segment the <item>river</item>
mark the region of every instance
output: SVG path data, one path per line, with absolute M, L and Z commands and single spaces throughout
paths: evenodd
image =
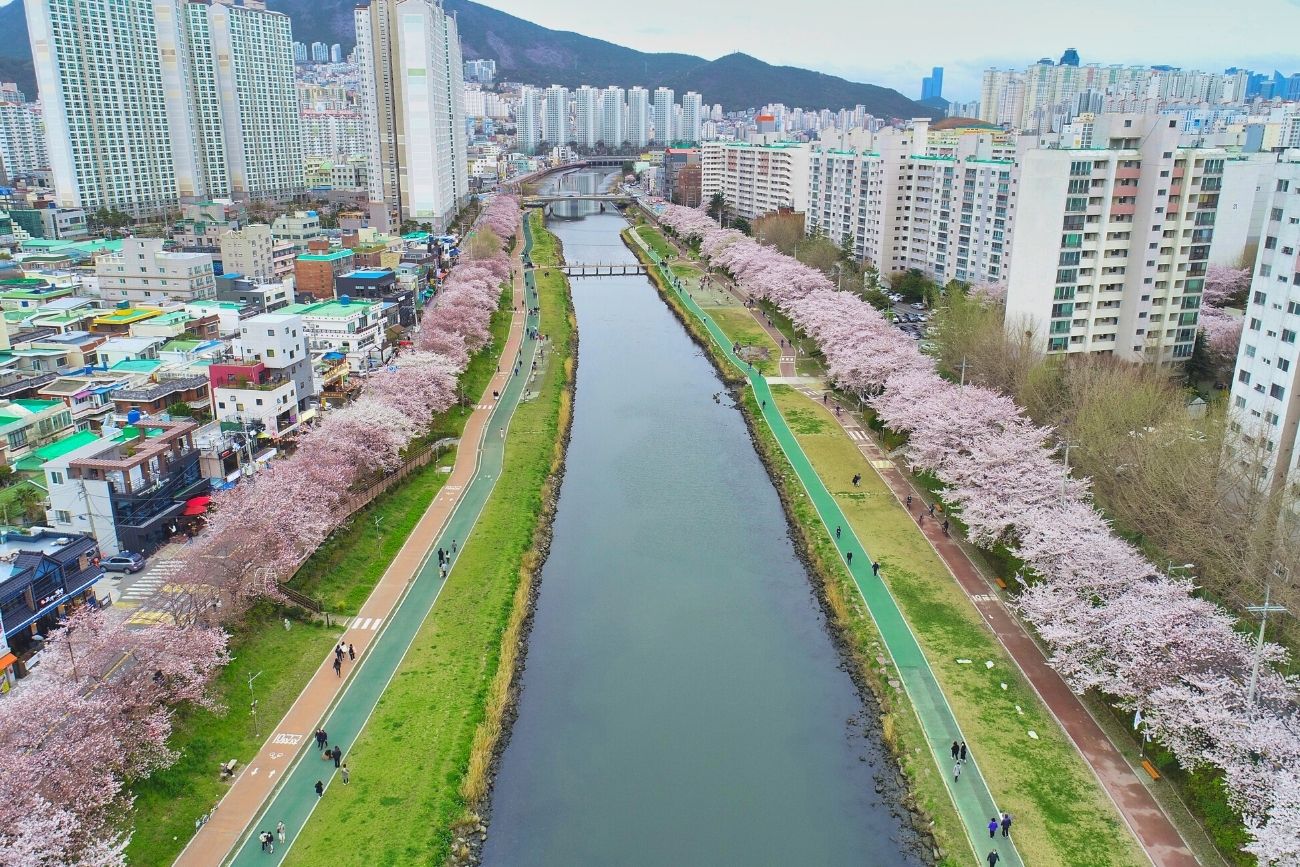
M 796 555 L 778 497 L 751 443 L 744 421 L 711 366 L 643 276 L 573 279 L 580 348 L 572 435 L 548 559 L 543 570 L 516 720 L 495 781 L 490 834 L 482 855 L 487 865 L 913 865 L 917 843 L 892 792 L 876 794 L 877 774 L 894 779 L 873 715 L 864 706 L 837 653 L 805 569 Z M 563 203 L 550 221 L 570 262 L 635 262 L 618 237 L 625 220 L 590 203 Z M 580 172 L 559 181 L 569 188 L 592 193 L 604 177 Z

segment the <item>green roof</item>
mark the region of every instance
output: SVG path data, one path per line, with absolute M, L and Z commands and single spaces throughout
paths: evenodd
M 343 318 L 351 316 L 361 312 L 368 312 L 371 308 L 378 306 L 379 302 L 370 302 L 362 300 L 354 300 L 346 304 L 339 301 L 328 301 L 309 304 L 293 304 L 276 312 L 298 314 L 310 316 Z
M 214 308 L 238 311 L 242 309 L 242 305 L 236 302 L 232 302 L 205 300 L 197 300 L 195 301 L 187 302 L 188 306 L 203 308 Z
M 96 317 L 95 322 L 109 324 L 127 324 L 159 315 L 161 311 L 154 309 L 124 308 L 126 309 L 117 309 Z
M 137 438 L 140 433 L 140 428 L 133 426 L 127 426 L 122 429 L 114 439 L 117 442 L 123 442 Z M 163 429 L 157 428 L 146 428 L 145 433 L 146 437 L 151 438 L 160 436 L 164 433 Z
M 38 471 L 44 462 L 56 459 L 84 446 L 99 440 L 99 435 L 89 431 L 81 431 L 37 449 L 30 455 L 17 462 L 16 466 L 18 470 Z
M 0 414 L 0 428 L 23 420 L 24 417 L 12 416 Z
M 296 258 L 300 261 L 317 262 L 324 262 L 335 261 L 344 258 L 353 256 L 354 252 L 350 248 L 322 254 L 310 253 L 301 254 Z
M 55 406 L 63 406 L 62 401 L 56 400 L 21 399 L 11 401 L 14 404 L 20 406 L 32 413 L 38 413 Z
M 155 359 L 127 359 L 119 362 L 111 366 L 109 370 L 133 373 L 152 373 L 158 368 L 162 366 L 163 362 Z

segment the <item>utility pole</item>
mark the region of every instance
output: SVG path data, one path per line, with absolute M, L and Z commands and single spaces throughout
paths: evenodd
M 1070 466 L 1069 461 L 1070 451 L 1073 444 L 1071 440 L 1067 438 L 1063 441 L 1064 451 L 1064 468 L 1062 481 L 1061 498 L 1063 505 L 1067 497 L 1068 483 L 1070 476 Z
M 1255 702 L 1259 671 L 1262 660 L 1267 620 L 1269 613 L 1289 613 L 1285 607 L 1270 604 L 1271 582 L 1266 582 L 1265 589 L 1265 597 L 1262 605 L 1245 607 L 1246 612 L 1260 615 L 1261 619 L 1252 668 L 1248 689 L 1247 702 L 1249 707 L 1253 709 Z
M 263 673 L 260 671 L 255 674 L 248 672 L 248 685 L 250 693 L 250 713 L 253 718 L 255 730 L 255 736 L 260 738 L 260 725 L 257 714 L 257 708 L 258 702 L 254 696 L 253 687 L 254 681 Z
M 79 680 L 72 643 L 72 635 L 74 631 L 73 627 L 69 626 L 65 628 L 65 637 L 70 659 L 74 681 Z
M 380 525 L 384 517 L 380 515 L 374 515 L 374 523 L 376 538 L 376 542 L 380 541 Z
M 965 356 L 963 356 L 960 366 L 960 386 L 964 389 L 967 365 L 967 360 Z

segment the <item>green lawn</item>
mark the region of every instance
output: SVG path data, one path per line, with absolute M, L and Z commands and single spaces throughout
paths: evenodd
M 228 707 L 223 716 L 204 711 L 180 713 L 170 745 L 181 756 L 175 764 L 130 787 L 135 795 L 134 832 L 126 853 L 131 864 L 157 865 L 170 863 L 194 834 L 194 819 L 208 811 L 224 794 L 229 785 L 219 779 L 218 764 L 235 757 L 243 761 L 254 755 L 297 697 L 307 680 L 329 653 L 338 636 L 338 630 L 313 623 L 293 622 L 291 630 L 284 630 L 282 615 L 269 603 L 259 604 L 232 636 L 230 652 L 234 661 L 215 680 L 214 689 Z M 248 673 L 260 674 L 254 682 L 261 732 L 256 734 L 249 714 Z
M 501 482 L 487 502 L 433 613 L 426 620 L 366 727 L 347 755 L 353 776 L 349 787 L 331 787 L 288 857 L 292 864 L 442 864 L 449 850 L 453 827 L 469 808 L 461 792 L 476 731 L 485 717 L 485 704 L 500 661 L 502 634 L 513 610 L 522 564 L 529 553 L 543 504 L 541 492 L 550 474 L 569 374 L 565 364 L 573 349 L 566 282 L 558 272 L 536 273 L 544 329 L 553 348 L 536 398 L 520 405 L 511 423 Z M 532 255 L 538 263 L 552 262 L 544 237 Z
M 791 388 L 775 387 L 776 404 L 787 417 L 803 449 L 872 555 L 882 564 L 882 574 L 918 639 L 980 763 L 981 770 L 998 803 L 1016 816 L 1016 843 L 1027 865 L 1141 865 L 1147 860 L 1087 766 L 1005 652 L 901 505 L 825 408 Z M 927 756 L 909 769 L 913 778 L 936 773 Z M 874 630 L 861 630 L 857 638 L 865 653 L 870 653 Z M 849 480 L 859 471 L 863 482 L 855 489 Z M 829 544 L 829 536 L 818 527 L 818 533 Z M 1037 741 L 1026 736 L 1031 729 L 1038 735 Z M 957 663 L 958 658 L 973 660 L 971 664 Z
M 291 631 L 283 630 L 283 613 L 268 604 L 261 604 L 232 632 L 231 655 L 236 659 L 214 682 L 214 690 L 229 710 L 222 716 L 203 712 L 181 714 L 170 746 L 182 756 L 175 765 L 131 786 L 136 798 L 133 835 L 127 854 L 132 864 L 170 864 L 194 833 L 194 819 L 212 808 L 229 787 L 218 778 L 217 765 L 233 757 L 243 761 L 256 754 L 272 727 L 281 719 L 337 639 L 338 628 L 294 621 Z M 331 613 L 354 615 L 445 480 L 432 462 L 355 514 L 319 548 L 292 579 L 291 586 L 323 601 Z M 460 380 L 465 394 L 479 396 L 493 373 L 510 324 L 508 308 L 494 314 L 491 328 L 494 343 L 473 358 Z M 434 437 L 459 435 L 469 411 L 457 406 L 434 421 Z M 247 673 L 262 671 L 254 684 L 262 725 L 261 737 L 255 736 L 248 712 Z M 450 464 L 455 454 L 444 452 L 440 464 Z M 378 539 L 373 520 L 381 516 Z
M 635 229 L 657 255 L 666 260 L 676 259 L 676 251 L 657 229 L 648 225 L 642 225 Z
M 754 360 L 755 367 L 761 373 L 767 376 L 776 376 L 779 372 L 780 348 L 754 318 L 749 310 L 742 306 L 710 308 L 708 312 L 730 338 L 744 346 L 753 346 L 766 353 L 762 358 Z

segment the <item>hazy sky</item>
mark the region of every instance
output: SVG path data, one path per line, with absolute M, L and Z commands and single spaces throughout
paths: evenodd
M 1287 73 L 1300 70 L 1300 0 L 1094 0 L 1081 4 L 1049 0 L 1005 0 L 866 3 L 861 0 L 651 0 L 479 0 L 552 29 L 571 30 L 645 51 L 678 51 L 713 58 L 739 50 L 769 62 L 807 67 L 857 80 L 895 87 L 911 98 L 919 97 L 920 79 L 934 65 L 945 66 L 945 98 L 977 99 L 979 76 L 990 65 L 1022 67 L 1046 55 L 1058 60 L 1065 47 L 1076 47 L 1083 62 L 1162 64 L 1217 71 L 1232 65 L 1270 72 L 1275 66 Z

